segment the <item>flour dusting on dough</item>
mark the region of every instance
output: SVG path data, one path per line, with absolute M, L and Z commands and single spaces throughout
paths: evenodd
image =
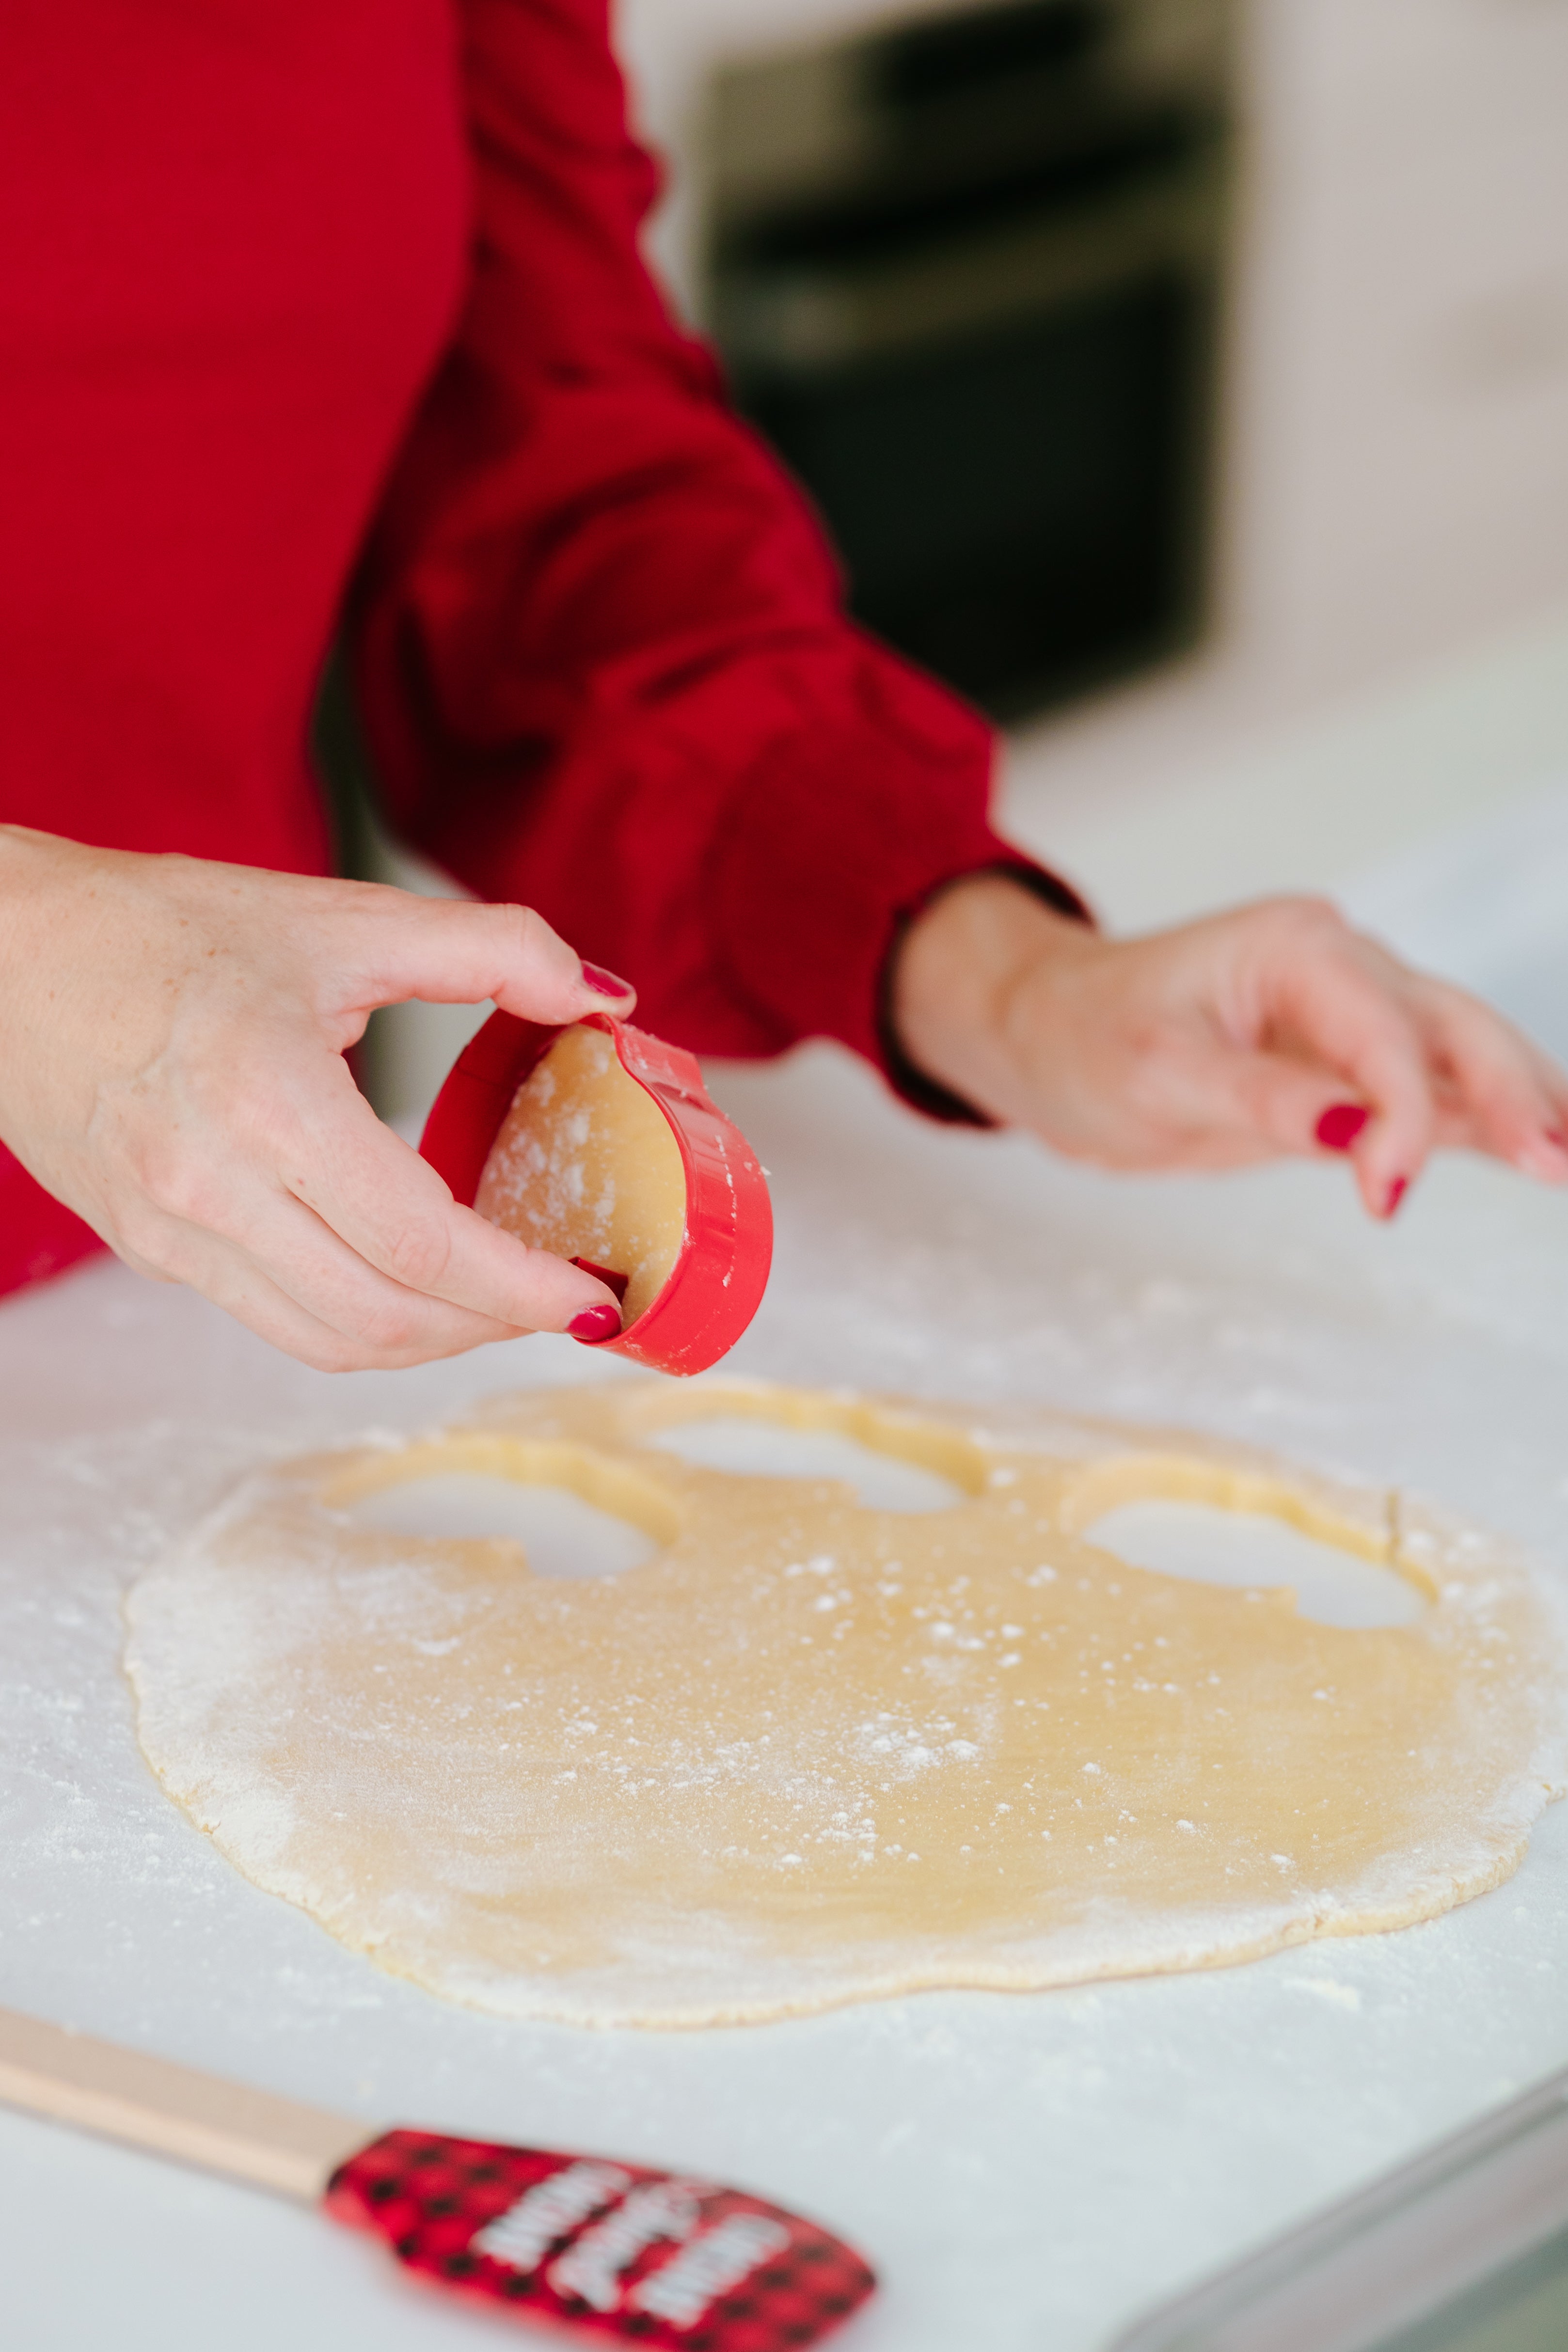
M 580 1256 L 630 1277 L 623 1311 L 629 1325 L 653 1303 L 674 1266 L 685 1232 L 686 1182 L 679 1150 L 670 1126 L 647 1090 L 622 1068 L 607 1034 L 577 1024 L 563 1030 L 544 1058 L 520 1087 L 481 1174 L 474 1203 L 479 1213 L 531 1245 L 569 1257 Z
M 1384 1494 L 1338 1488 L 1240 1449 L 1017 1411 L 975 1414 L 734 1383 L 628 1383 L 498 1399 L 435 1437 L 316 1456 L 255 1480 L 132 1591 L 128 1655 L 143 1748 L 170 1792 L 243 1872 L 397 1974 L 494 2013 L 603 2024 L 685 2025 L 757 2019 L 940 1985 L 1025 1989 L 1240 1960 L 1288 1945 L 1426 1919 L 1508 1876 L 1543 1804 L 1563 1787 L 1568 1702 L 1563 1639 L 1549 1593 L 1499 1539 Z M 1081 1532 L 1115 1503 L 1146 1496 L 1266 1510 L 1403 1572 L 1431 1597 L 1417 1622 L 1352 1631 L 1301 1619 L 1288 1600 L 1159 1576 L 1100 1551 Z M 353 1523 L 347 1506 L 397 1479 L 458 1468 L 561 1484 L 645 1527 L 662 1550 L 619 1578 L 537 1579 L 516 1543 L 395 1537 Z M 964 1492 L 954 1508 L 903 1515 L 862 1507 L 847 1486 L 703 1470 L 647 1443 L 677 1421 L 744 1412 L 844 1433 L 938 1471 Z

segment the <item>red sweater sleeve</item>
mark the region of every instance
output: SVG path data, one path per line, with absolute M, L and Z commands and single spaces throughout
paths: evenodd
M 1030 865 L 991 830 L 986 813 L 993 740 L 981 718 L 845 621 L 833 560 L 805 499 L 724 401 L 711 357 L 674 327 L 638 256 L 638 226 L 658 188 L 654 167 L 631 140 L 603 0 L 464 0 L 465 77 L 475 178 L 472 282 L 464 317 L 392 476 L 350 601 L 349 636 L 360 705 L 395 823 L 414 842 L 481 894 L 534 903 L 583 952 L 635 980 L 647 1024 L 700 1051 L 766 1055 L 812 1034 L 835 1037 L 888 1066 L 877 1009 L 880 975 L 899 925 L 944 881 L 987 865 Z M 1035 885 L 1076 911 L 1073 895 L 1030 867 Z

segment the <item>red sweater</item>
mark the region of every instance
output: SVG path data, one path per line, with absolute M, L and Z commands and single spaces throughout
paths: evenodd
M 985 821 L 991 738 L 979 719 L 843 620 L 833 562 L 805 504 L 723 402 L 710 357 L 673 326 L 637 255 L 655 173 L 629 137 L 602 0 L 7 0 L 0 37 L 0 817 L 89 842 L 320 873 L 330 853 L 306 733 L 323 655 L 340 614 L 393 821 L 477 893 L 534 903 L 581 951 L 636 980 L 647 1024 L 700 1051 L 759 1055 L 826 1034 L 879 1060 L 878 979 L 899 922 L 945 878 L 1014 856 Z M 0 1290 L 58 1270 L 97 1244 L 0 1147 Z

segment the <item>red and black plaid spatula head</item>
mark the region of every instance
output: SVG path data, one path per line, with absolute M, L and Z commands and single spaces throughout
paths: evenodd
M 667 2352 L 792 2352 L 818 2341 L 859 2305 L 874 2288 L 873 2273 L 849 2247 L 815 2225 L 768 2203 L 705 2180 L 567 2154 L 392 2130 L 340 2167 L 326 2190 L 326 2207 L 340 2221 L 374 2230 L 411 2270 L 450 2290 L 586 2336 Z

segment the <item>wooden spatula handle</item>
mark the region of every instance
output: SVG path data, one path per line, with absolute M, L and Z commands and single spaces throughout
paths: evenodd
M 0 2009 L 0 2101 L 55 2121 L 77 2126 L 306 2201 L 318 2202 L 336 2168 L 374 2136 L 374 2128 L 342 2116 L 226 2082 L 166 2060 L 113 2045 Z

